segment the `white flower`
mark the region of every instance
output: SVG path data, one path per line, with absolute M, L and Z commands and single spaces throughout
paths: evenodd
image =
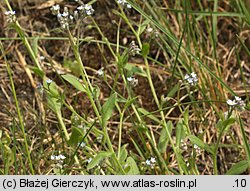
M 87 161 L 87 163 L 90 163 L 92 160 L 92 158 L 89 158 Z
M 126 79 L 130 82 L 132 82 L 134 78 L 133 77 L 129 77 Z
M 150 157 L 152 158 L 146 160 L 145 162 L 147 166 L 149 166 L 153 169 L 155 166 L 156 161 L 154 157 Z
M 194 144 L 194 149 L 198 149 L 199 148 L 198 145 Z
M 198 145 L 194 144 L 194 148 L 197 154 L 200 155 L 201 153 L 201 149 Z
M 57 4 L 53 6 L 52 7 L 51 9 L 56 11 L 60 10 L 60 6 Z
M 117 3 L 123 6 L 126 2 L 126 0 L 117 0 Z
M 138 47 L 139 46 L 135 44 L 135 41 L 132 41 L 129 46 L 129 53 L 130 55 L 135 56 L 135 55 L 140 53 L 141 49 Z
M 150 161 L 151 163 L 155 163 L 156 161 L 154 157 L 151 157 Z
M 132 86 L 136 86 L 138 83 L 138 79 L 137 79 L 133 77 L 127 77 L 127 79 L 130 85 L 131 83 Z
M 64 160 L 66 157 L 64 155 L 60 154 L 61 155 L 56 156 L 58 155 L 51 155 L 51 160 L 58 160 L 56 161 Z
M 52 14 L 55 15 L 59 14 L 60 10 L 60 6 L 57 4 L 53 6 L 52 6 L 50 10 L 51 10 Z
M 15 18 L 16 12 L 14 11 L 6 11 L 5 14 L 7 17 L 7 21 L 8 23 L 12 23 L 15 22 L 16 18 L 16 16 Z
M 181 140 L 181 148 L 186 151 L 188 148 L 186 141 Z
M 133 7 L 125 0 L 117 0 L 117 3 L 124 7 L 125 6 L 129 9 Z
M 97 73 L 99 76 L 103 76 L 104 72 L 102 68 L 98 70 Z
M 46 82 L 47 84 L 51 84 L 52 82 L 52 80 L 51 79 L 47 79 Z
M 235 100 L 237 101 L 241 101 L 241 98 L 237 96 L 235 96 Z
M 127 8 L 130 9 L 133 7 L 129 4 L 127 4 Z
M 184 77 L 184 81 L 185 80 L 191 85 L 193 85 L 197 83 L 198 81 L 197 76 L 193 71 L 190 75 L 186 74 Z
M 145 30 L 149 33 L 153 32 L 153 28 L 150 27 Z
M 84 5 L 79 5 L 81 6 L 77 7 L 77 10 L 81 11 L 84 10 Z
M 92 15 L 94 12 L 94 10 L 91 5 L 85 4 L 87 5 L 79 5 L 81 6 L 77 7 L 77 10 L 81 12 L 81 13 L 84 12 L 88 15 Z
M 44 56 L 40 56 L 40 60 L 42 61 L 46 58 Z
M 16 12 L 14 11 L 6 11 L 5 14 L 7 16 L 12 16 L 16 14 Z
M 86 4 L 85 7 L 85 11 L 87 15 L 92 15 L 94 11 L 94 10 L 91 5 Z
M 56 158 L 56 156 L 55 155 L 51 155 L 50 159 L 51 157 L 51 160 L 55 160 Z
M 227 100 L 227 104 L 232 107 L 236 106 L 240 106 L 238 107 L 243 108 L 245 105 L 244 101 L 239 97 L 237 96 L 235 96 L 234 100 L 229 100 L 231 99 Z
M 59 155 L 58 156 L 59 160 L 63 160 L 67 158 L 63 155 L 61 154 Z
M 69 16 L 69 12 L 64 12 L 60 15 L 63 17 L 68 17 Z
M 148 165 L 152 165 L 151 164 L 150 160 L 147 159 L 145 163 Z
M 230 106 L 234 106 L 237 105 L 236 101 L 234 100 L 229 100 L 231 99 L 227 100 L 227 104 Z
M 79 146 L 83 148 L 84 146 L 85 148 L 86 144 L 85 142 L 82 142 L 78 144 Z

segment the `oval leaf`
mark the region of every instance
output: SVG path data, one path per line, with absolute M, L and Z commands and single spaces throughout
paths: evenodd
M 128 172 L 126 173 L 129 175 L 139 175 L 140 174 L 139 169 L 136 163 L 132 157 L 128 157 L 127 162 L 126 160 L 126 164 L 129 168 Z

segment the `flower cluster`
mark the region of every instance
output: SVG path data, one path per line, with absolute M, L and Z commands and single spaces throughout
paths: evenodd
M 193 71 L 190 75 L 186 74 L 184 78 L 189 84 L 193 86 L 194 85 L 198 82 L 197 76 Z
M 181 143 L 180 148 L 185 151 L 189 150 L 188 149 L 188 146 L 186 141 L 182 140 L 181 139 Z
M 70 24 L 73 23 L 74 19 L 76 21 L 85 17 L 88 16 L 92 15 L 94 12 L 94 10 L 91 5 L 85 4 L 84 4 L 81 2 L 80 1 L 81 5 L 77 7 L 78 8 L 74 11 L 73 15 L 70 14 L 67 7 L 64 7 L 64 10 L 62 14 L 60 11 L 60 7 L 58 4 L 51 7 L 51 10 L 52 14 L 57 16 L 58 21 L 63 29 L 68 29 Z
M 135 55 L 140 53 L 141 49 L 138 47 L 139 46 L 135 44 L 135 41 L 132 41 L 129 46 L 129 53 L 130 55 L 135 56 Z
M 138 79 L 137 79 L 133 77 L 127 77 L 127 82 L 128 80 L 129 84 L 135 87 L 138 83 Z
M 56 15 L 58 20 L 58 21 L 63 29 L 67 29 L 69 28 L 69 24 L 73 22 L 73 18 L 74 19 L 72 15 L 70 15 L 67 7 L 64 7 L 64 9 L 63 13 L 60 13 L 60 6 L 58 5 L 54 5 L 56 6 L 52 6 L 51 10 L 53 15 Z
M 16 12 L 14 11 L 6 11 L 5 14 L 7 17 L 7 21 L 8 23 L 12 23 L 16 21 L 16 16 L 15 18 Z
M 93 14 L 94 12 L 94 10 L 91 5 L 86 4 L 84 5 L 79 5 L 81 6 L 77 7 L 77 11 L 78 10 L 80 14 L 85 14 L 89 16 Z
M 241 108 L 243 108 L 245 105 L 244 101 L 239 97 L 237 96 L 235 96 L 233 100 L 229 100 L 231 99 L 227 100 L 227 104 L 232 107 L 239 106 Z
M 154 168 L 156 161 L 154 157 L 150 157 L 152 158 L 146 160 L 146 162 L 145 162 L 147 166 L 151 166 L 149 167 Z
M 64 167 L 62 165 L 64 161 L 65 158 L 66 160 L 66 157 L 64 155 L 60 154 L 61 155 L 56 156 L 58 155 L 51 155 L 51 160 L 56 161 L 57 165 L 56 163 L 56 167 L 60 168 Z
M 125 0 L 117 0 L 117 3 L 121 5 L 122 7 L 126 7 L 130 9 L 131 8 L 133 7 Z
M 196 152 L 199 156 L 201 153 L 201 149 L 198 145 L 194 144 L 195 153 Z

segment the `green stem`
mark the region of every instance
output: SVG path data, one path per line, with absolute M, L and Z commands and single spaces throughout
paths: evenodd
M 110 151 L 114 153 L 114 155 L 112 155 L 113 160 L 116 162 L 122 174 L 125 174 L 125 172 L 122 167 L 117 158 L 116 157 L 111 141 L 108 134 L 107 126 L 104 124 L 102 124 L 102 119 L 98 109 L 95 102 L 93 98 L 93 88 L 91 84 L 84 66 L 80 55 L 79 52 L 79 46 L 80 45 L 76 44 L 76 41 L 69 30 L 68 31 L 68 35 L 71 45 L 73 49 L 76 60 L 81 70 L 80 70 L 83 81 L 84 84 L 86 89 L 86 93 L 90 101 L 96 115 L 99 121 L 99 122 L 103 129 L 104 135 L 104 137 L 107 142 L 108 147 Z M 98 102 L 99 102 L 99 100 L 95 100 Z
M 32 60 L 39 69 L 40 70 L 42 70 L 42 67 L 41 67 L 39 62 L 33 50 L 34 49 L 32 49 L 27 37 L 26 38 L 25 34 L 22 29 L 18 21 L 16 21 L 13 23 L 16 30 L 18 34 L 22 40 L 29 53 L 29 56 L 30 54 Z M 12 9 L 8 1 L 9 0 L 5 0 L 5 2 L 9 10 L 12 11 Z
M 17 111 L 18 116 L 21 128 L 22 133 L 23 135 L 25 147 L 27 154 L 30 170 L 32 174 L 33 176 L 34 174 L 34 169 L 32 163 L 31 157 L 30 155 L 30 151 L 27 140 L 25 129 L 23 121 L 23 117 L 22 117 L 20 109 L 18 100 L 16 94 L 14 82 L 12 76 L 12 72 L 9 64 L 5 55 L 3 46 L 1 42 L 0 41 L 1 50 L 5 60 L 6 64 L 7 71 L 10 78 L 10 80 L 13 96 L 14 96 L 15 104 Z
M 118 146 L 118 156 L 117 154 L 118 161 L 120 158 L 120 153 L 121 145 L 122 135 L 122 131 L 123 121 L 124 111 L 122 111 L 120 115 L 119 131 Z

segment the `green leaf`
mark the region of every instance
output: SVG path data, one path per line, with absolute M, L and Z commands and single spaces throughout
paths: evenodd
M 58 92 L 56 84 L 53 81 L 49 86 L 45 81 L 44 83 L 44 87 L 50 91 L 47 91 L 47 99 L 49 108 L 54 112 L 58 114 L 61 112 L 61 108 L 62 104 L 61 102 L 63 98 L 64 97 L 60 96 L 59 92 Z
M 180 87 L 178 86 L 180 86 L 178 82 L 170 91 L 167 95 L 167 97 L 172 98 L 179 89 Z
M 102 122 L 103 126 L 106 126 L 107 121 L 109 120 L 112 115 L 113 110 L 115 106 L 117 94 L 115 93 L 113 94 L 112 94 L 104 104 L 102 107 Z
M 42 78 L 44 77 L 44 72 L 37 67 L 31 66 L 30 69 L 37 75 Z
M 92 169 L 93 168 L 98 164 L 100 163 L 100 161 L 106 158 L 111 156 L 113 153 L 111 152 L 106 152 L 102 151 L 98 153 L 95 158 L 93 158 L 91 162 L 88 164 L 87 169 L 88 170 Z
M 126 160 L 127 171 L 125 170 L 127 173 L 127 175 L 138 175 L 140 174 L 139 169 L 136 163 L 132 157 L 128 157 L 127 162 Z
M 63 67 L 69 69 L 75 76 L 79 77 L 81 74 L 81 68 L 80 68 L 78 63 L 74 60 L 66 59 L 64 59 L 63 63 Z
M 124 108 L 124 112 L 135 100 L 139 97 L 134 97 L 132 98 L 126 102 Z
M 127 143 L 126 145 L 124 145 L 121 147 L 120 156 L 119 160 L 121 164 L 125 164 L 124 163 L 127 158 L 128 152 L 126 148 L 127 147 Z
M 118 69 L 119 73 L 123 73 L 123 69 L 127 64 L 129 56 L 128 49 L 126 49 L 121 56 L 119 54 L 118 57 Z
M 39 38 L 37 35 L 37 38 L 36 36 L 32 42 L 31 47 L 32 45 L 32 49 L 35 55 L 36 58 L 38 55 L 38 42 Z
M 181 167 L 185 174 L 187 175 L 188 173 L 187 165 L 183 157 L 180 152 L 177 152 L 177 157 L 178 165 L 179 163 Z
M 250 164 L 250 149 L 248 141 L 249 139 L 247 138 L 243 125 L 242 120 L 239 116 L 240 128 L 243 140 L 243 143 L 245 150 L 248 161 Z
M 62 75 L 62 78 L 66 80 L 67 81 L 78 90 L 82 92 L 86 92 L 86 90 L 84 86 L 79 80 L 78 78 L 73 75 L 69 74 L 65 74 L 67 75 Z
M 189 109 L 187 108 L 184 112 L 183 116 L 184 122 L 183 120 L 183 125 L 185 125 L 188 129 L 189 122 L 188 124 L 189 118 Z
M 81 141 L 82 140 L 84 135 L 81 129 L 76 127 L 74 127 L 73 126 L 72 131 L 70 138 L 68 142 L 70 146 L 77 146 Z
M 150 22 L 149 20 L 144 20 L 144 22 L 140 25 L 139 25 L 137 33 L 139 34 L 137 35 L 141 35 L 145 30 L 147 26 Z
M 100 91 L 101 92 L 99 87 L 97 86 L 93 86 L 93 95 L 96 100 L 98 100 L 100 95 Z
M 158 123 L 160 123 L 162 122 L 153 115 L 145 109 L 143 108 L 138 108 L 138 111 L 149 118 Z
M 236 119 L 232 117 L 230 118 L 229 118 L 223 121 L 220 120 L 217 124 L 218 125 L 216 125 L 222 135 L 224 135 L 230 128 L 234 123 L 235 123 Z
M 141 68 L 136 66 L 136 65 L 128 63 L 127 63 L 124 68 L 127 70 L 127 76 L 133 76 L 135 74 L 139 75 L 143 77 L 147 77 L 147 75 L 145 71 Z
M 185 135 L 185 131 L 184 127 L 183 120 L 179 120 L 181 121 L 178 121 L 176 128 L 176 146 L 179 148 L 181 144 L 181 140 L 184 139 Z
M 250 163 L 248 161 L 244 160 L 241 161 L 233 165 L 226 173 L 226 175 L 239 175 L 246 171 L 250 166 Z
M 136 142 L 139 140 L 134 140 L 131 136 L 131 140 L 136 150 L 142 158 L 143 158 L 147 157 L 145 156 L 145 152 L 144 152 L 142 147 L 140 147 L 140 145 Z
M 209 147 L 210 146 L 206 144 L 201 140 L 197 137 L 193 135 L 190 135 L 188 136 L 189 140 L 193 143 L 191 144 L 195 144 L 199 147 L 206 150 L 208 152 L 213 154 L 214 153 L 213 150 Z
M 60 113 L 61 111 L 61 102 L 56 98 L 49 96 L 48 97 L 48 105 L 51 110 L 55 113 Z
M 166 151 L 167 146 L 169 141 L 169 139 L 167 135 L 167 131 L 166 128 L 162 128 L 160 135 L 159 141 L 158 144 L 158 149 L 160 153 L 165 153 Z M 170 134 L 172 133 L 173 125 L 171 121 L 168 121 L 167 126 L 167 128 Z
M 148 55 L 150 50 L 150 46 L 149 43 L 144 43 L 142 46 L 142 48 L 141 53 L 144 58 L 148 56 L 146 55 Z

